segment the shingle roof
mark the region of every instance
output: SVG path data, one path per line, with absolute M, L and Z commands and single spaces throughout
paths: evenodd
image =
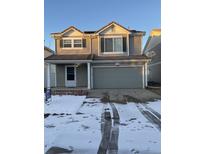
M 47 60 L 125 60 L 140 59 L 150 59 L 145 55 L 139 55 L 123 56 L 99 56 L 91 54 L 85 54 L 81 55 L 52 55 L 44 59 Z
M 95 54 L 94 59 L 95 60 L 125 60 L 140 59 L 150 59 L 145 55 L 137 55 L 123 56 L 96 56 Z
M 44 59 L 47 60 L 91 60 L 92 59 L 92 55 L 90 54 L 84 54 L 78 55 L 74 54 L 76 55 L 52 55 Z
M 145 35 L 145 31 L 142 31 L 130 30 L 127 28 L 121 25 L 114 21 L 113 21 L 108 24 L 104 26 L 98 30 L 94 31 L 85 31 L 83 32 L 76 28 L 77 27 L 71 26 L 61 32 L 54 33 L 50 33 L 52 34 L 50 35 L 61 34 L 65 32 L 71 28 L 73 28 L 82 33 L 87 34 L 93 34 L 97 33 L 106 27 L 112 24 L 115 24 L 123 28 L 132 33 L 143 33 L 141 34 Z
M 46 50 L 54 54 L 55 52 L 51 49 L 46 46 L 44 46 L 44 50 Z

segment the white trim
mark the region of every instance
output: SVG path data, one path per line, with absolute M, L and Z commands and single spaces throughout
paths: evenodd
M 146 62 L 144 66 L 145 68 L 145 87 L 149 86 L 148 85 L 148 84 L 147 81 L 148 83 L 147 77 L 148 71 L 147 64 Z
M 152 66 L 161 64 L 161 60 L 160 62 L 152 63 L 154 64 L 149 64 L 149 66 Z
M 54 63 L 55 67 L 55 87 L 57 87 L 57 76 L 56 69 L 57 71 L 56 66 L 56 65 Z
M 145 88 L 144 73 L 145 72 L 144 69 L 144 65 L 142 68 L 142 77 L 143 89 Z
M 90 89 L 91 87 L 91 74 L 90 67 L 90 63 L 87 63 L 87 81 L 88 79 L 87 84 L 87 88 Z
M 95 60 L 91 62 L 94 63 L 107 63 L 120 62 L 145 62 L 150 60 L 148 59 L 143 59 L 145 60 L 141 59 L 133 59 L 129 60 Z
M 106 54 L 104 55 L 109 54 L 124 54 L 123 50 L 122 52 L 120 51 L 116 52 L 118 51 L 114 51 L 112 52 L 104 52 L 102 53 L 103 55 Z
M 129 34 L 127 34 L 127 42 L 126 40 L 127 44 L 127 51 L 128 57 L 130 55 L 130 51 L 129 47 L 130 49 L 129 40 Z
M 77 85 L 76 72 L 76 65 L 65 65 L 65 87 L 70 87 L 66 85 L 67 79 L 67 67 L 74 67 L 74 71 L 75 81 L 74 79 L 75 83 L 76 81 L 75 86 L 70 86 L 72 87 L 76 87 Z
M 111 23 L 109 24 L 102 29 L 98 32 L 95 34 L 99 34 L 103 31 L 111 26 L 118 26 L 125 30 L 129 33 L 132 33 L 126 29 L 122 26 L 119 24 Z
M 93 66 L 91 66 L 91 89 L 93 89 Z
M 109 65 L 105 66 L 92 66 L 92 68 L 128 68 L 126 67 L 131 68 L 129 67 L 133 68 L 138 67 L 142 67 L 145 65 L 128 65 L 116 66 L 112 66 Z
M 73 63 L 83 63 L 92 62 L 92 60 L 45 60 L 45 62 L 50 63 L 56 64 L 60 64 Z
M 113 34 L 110 34 L 112 35 L 104 35 L 100 37 L 105 38 L 120 38 L 118 37 L 123 38 L 123 36 L 121 35 L 115 34 L 117 35 Z
M 101 51 L 101 40 L 100 36 L 97 36 L 98 42 L 98 57 L 100 55 Z
M 50 85 L 50 65 L 52 64 L 47 63 L 47 87 L 49 90 L 51 86 Z

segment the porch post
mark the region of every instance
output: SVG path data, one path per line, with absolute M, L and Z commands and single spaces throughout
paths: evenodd
M 147 65 L 147 61 L 145 64 L 145 87 L 147 87 L 148 83 L 147 78 L 148 72 Z
M 145 87 L 145 76 L 144 78 L 145 74 L 145 68 L 146 67 L 142 66 L 142 80 L 143 90 Z
M 47 89 L 50 89 L 50 63 L 47 63 Z
M 91 88 L 91 84 L 90 83 L 91 79 L 90 74 L 90 62 L 88 62 L 87 65 L 87 80 L 88 78 L 87 85 L 88 83 L 87 88 L 90 89 Z

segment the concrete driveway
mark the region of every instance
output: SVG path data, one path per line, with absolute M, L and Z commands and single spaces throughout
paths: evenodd
M 108 102 L 108 101 L 120 103 L 135 102 L 139 103 L 142 102 L 152 101 L 157 99 L 161 99 L 161 96 L 158 94 L 146 89 L 96 89 L 94 90 L 90 90 L 88 93 L 87 97 L 90 98 L 97 98 L 95 97 L 101 98 L 101 101 L 104 102 Z

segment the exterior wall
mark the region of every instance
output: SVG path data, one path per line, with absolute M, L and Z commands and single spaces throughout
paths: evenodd
M 159 83 L 161 83 L 161 64 L 155 64 L 157 65 L 153 65 L 149 66 L 148 81 L 153 81 Z
M 56 77 L 55 79 L 56 70 L 55 65 L 51 64 L 50 69 L 50 85 L 51 87 L 55 87 L 56 85 Z M 47 85 L 47 65 L 48 64 L 44 63 L 44 86 L 46 89 Z
M 136 35 L 135 34 L 133 35 L 129 32 L 123 28 L 119 26 L 114 24 L 114 26 L 107 27 L 98 34 L 94 36 L 95 35 L 90 35 L 81 33 L 76 30 L 71 30 L 65 33 L 60 36 L 55 37 L 56 53 L 61 55 L 72 54 L 91 54 L 91 36 L 92 38 L 92 54 L 103 56 L 105 54 L 101 54 L 100 38 L 106 36 L 117 36 L 128 37 L 129 35 L 129 45 L 130 55 L 138 55 L 142 54 L 142 36 Z M 60 41 L 64 38 L 81 38 L 86 39 L 86 47 L 81 49 L 73 48 L 67 48 L 65 49 L 61 48 Z M 129 54 L 126 52 L 122 54 L 106 54 L 106 56 L 113 56 L 122 55 L 126 56 Z M 128 45 L 127 43 L 127 47 L 128 49 Z
M 90 39 L 89 37 L 75 36 L 78 38 L 82 38 L 86 40 L 86 47 L 81 49 L 77 48 L 79 49 L 75 48 L 69 48 L 71 49 L 67 48 L 65 49 L 64 47 L 64 49 L 60 47 L 60 40 L 63 38 L 60 38 L 56 40 L 57 54 L 60 55 L 75 54 L 89 54 L 91 53 L 90 50 L 91 52 L 90 47 Z
M 141 55 L 142 53 L 142 36 L 138 36 L 134 35 L 136 36 L 130 36 L 130 55 Z
M 151 82 L 161 83 L 161 36 L 152 36 L 152 37 L 150 36 L 147 43 L 146 48 L 144 50 L 145 54 L 149 52 L 154 51 L 155 55 L 153 55 L 150 63 L 148 66 L 149 70 L 148 77 L 148 81 Z
M 83 64 L 79 65 L 76 69 L 76 87 L 87 87 L 87 64 Z M 65 87 L 65 66 L 67 65 L 63 64 L 60 64 L 56 65 L 56 75 L 57 87 Z
M 50 74 L 50 85 L 51 87 L 55 87 L 56 83 L 54 82 L 56 81 L 55 77 L 55 73 L 56 69 L 54 64 L 53 66 L 51 63 Z M 47 65 L 48 64 L 44 63 L 44 88 L 47 88 Z M 52 54 L 54 54 L 49 51 L 44 49 L 44 58 L 45 58 L 52 55 Z
M 87 87 L 87 64 L 82 64 L 76 68 L 76 81 L 77 87 Z
M 65 65 L 61 65 L 59 64 L 57 65 L 56 66 L 56 75 L 57 87 L 65 87 Z
M 98 37 L 94 37 L 96 38 L 92 38 L 92 54 L 98 55 L 98 45 L 99 47 L 98 42 Z

